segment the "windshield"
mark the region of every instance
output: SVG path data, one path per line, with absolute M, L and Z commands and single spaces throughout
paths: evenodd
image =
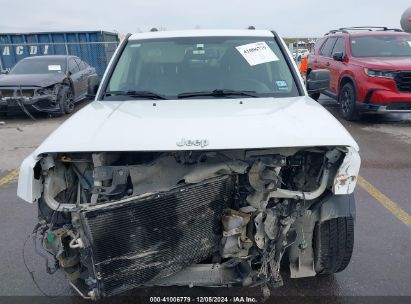
M 132 95 L 136 98 L 147 98 L 148 93 L 160 95 L 163 99 L 190 98 L 219 98 L 223 97 L 238 98 L 243 97 L 247 94 L 253 97 L 268 97 L 300 96 L 290 70 L 279 47 L 273 37 L 185 37 L 181 38 L 154 39 L 138 41 L 129 41 L 120 58 L 108 83 L 104 99 L 115 100 L 123 100 L 128 98 Z M 196 92 L 203 94 L 186 94 Z
M 411 56 L 411 35 L 374 35 L 376 36 L 353 37 L 350 41 L 351 48 L 351 52 L 354 57 L 396 57 Z
M 66 69 L 65 59 L 48 59 L 40 58 L 36 59 L 30 58 L 32 59 L 24 59 L 18 62 L 15 66 L 10 72 L 10 74 L 38 74 L 59 73 L 64 73 Z

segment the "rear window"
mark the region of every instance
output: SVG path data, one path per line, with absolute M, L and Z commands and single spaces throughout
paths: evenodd
M 404 57 L 411 56 L 411 35 L 401 34 L 403 35 L 381 35 L 357 37 L 352 37 L 350 40 L 351 55 L 355 57 Z
M 84 61 L 80 60 L 79 64 L 80 70 L 83 70 L 87 68 L 88 66 Z
M 69 61 L 69 70 L 71 73 L 75 73 L 79 72 L 80 69 L 77 62 L 74 58 L 71 58 Z

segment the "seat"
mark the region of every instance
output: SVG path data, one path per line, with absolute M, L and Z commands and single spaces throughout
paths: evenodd
M 269 93 L 271 90 L 268 85 L 270 85 L 270 81 L 265 64 L 261 64 L 253 66 L 249 65 L 248 63 L 236 49 L 233 48 L 226 51 L 221 61 L 222 63 L 222 69 L 224 84 L 223 82 L 224 89 L 255 91 L 261 93 Z
M 159 94 L 168 95 L 174 96 L 181 92 L 181 82 L 178 76 L 178 70 L 176 64 L 168 63 L 146 63 L 143 67 L 141 71 L 141 80 L 138 84 L 138 90 L 143 90 L 152 91 Z

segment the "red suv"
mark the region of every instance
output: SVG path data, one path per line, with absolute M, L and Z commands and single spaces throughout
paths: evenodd
M 342 117 L 348 120 L 355 120 L 360 118 L 362 112 L 411 112 L 411 35 L 398 29 L 390 29 L 383 27 L 356 27 L 352 28 L 343 28 L 331 31 L 317 42 L 313 51 L 308 57 L 307 74 L 316 69 L 328 69 L 330 73 L 330 88 L 323 94 L 335 98 L 339 103 Z M 317 100 L 320 93 L 311 95 L 311 97 Z

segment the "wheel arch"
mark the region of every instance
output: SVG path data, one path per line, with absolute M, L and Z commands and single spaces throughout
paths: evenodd
M 358 93 L 357 86 L 354 78 L 350 75 L 347 74 L 342 76 L 340 81 L 339 84 L 337 92 L 337 96 L 339 96 L 340 91 L 343 86 L 348 83 L 349 83 L 353 84 L 356 95 Z
M 67 86 L 70 88 L 73 94 L 73 98 L 75 99 L 75 95 L 76 93 L 74 89 L 74 84 L 72 80 L 70 79 L 72 78 L 65 78 L 61 83 L 61 85 L 62 87 Z
M 336 195 L 330 193 L 318 202 L 313 204 L 309 211 L 311 211 L 295 221 L 294 226 L 297 232 L 297 236 L 296 240 L 287 250 L 289 260 L 290 272 L 290 278 L 296 278 L 314 276 L 317 274 L 313 266 L 316 261 L 314 243 L 315 239 L 314 236 L 316 227 L 322 224 L 326 224 L 330 221 L 338 221 L 341 219 L 351 219 L 354 223 L 356 215 L 354 194 Z M 349 257 L 345 264 L 336 264 L 335 272 L 342 270 L 348 263 Z M 304 241 L 307 245 L 303 255 L 299 244 Z M 308 234 L 312 236 L 312 238 L 305 238 Z
M 341 217 L 352 217 L 355 221 L 356 215 L 355 199 L 354 194 L 348 194 L 344 195 L 335 195 L 331 196 L 328 200 L 323 203 L 319 211 L 319 217 L 318 222 L 324 222 L 331 219 Z

